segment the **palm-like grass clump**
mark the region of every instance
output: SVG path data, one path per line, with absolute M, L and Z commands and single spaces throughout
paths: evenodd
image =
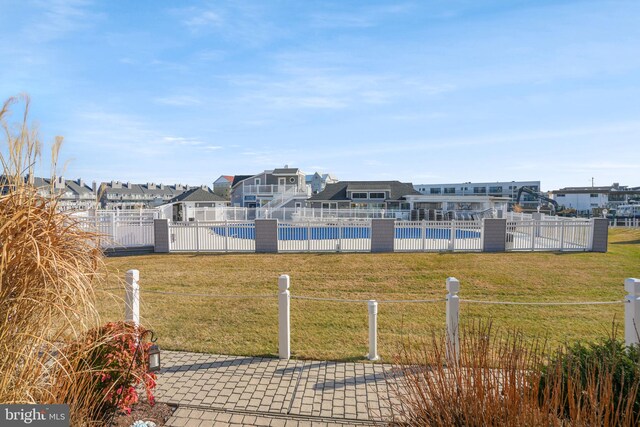
M 0 183 L 0 403 L 70 403 L 72 419 L 83 421 L 99 402 L 91 402 L 84 383 L 92 378 L 82 373 L 81 352 L 69 354 L 64 342 L 80 339 L 89 329 L 100 325 L 95 305 L 94 289 L 101 263 L 101 253 L 96 245 L 96 235 L 81 228 L 67 214 L 57 211 L 55 198 L 41 196 L 28 177 L 33 177 L 34 164 L 41 151 L 37 133 L 28 123 L 28 98 L 24 97 L 25 111 L 21 122 L 17 127 L 8 123 L 9 108 L 21 99 L 9 99 L 0 110 L 0 120 L 7 145 L 0 152 L 3 171 Z M 55 158 L 62 139 L 57 139 L 53 149 Z

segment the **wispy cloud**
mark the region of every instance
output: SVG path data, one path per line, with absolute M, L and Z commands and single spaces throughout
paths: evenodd
M 198 139 L 194 138 L 176 137 L 170 136 L 165 136 L 163 137 L 162 138 L 162 142 L 163 141 L 170 144 L 181 145 L 187 145 L 189 146 L 200 145 L 204 144 L 204 142 Z
M 310 24 L 312 27 L 325 29 L 344 28 L 357 29 L 368 28 L 376 26 L 382 21 L 389 18 L 407 13 L 413 9 L 413 5 L 406 3 L 398 3 L 389 5 L 369 5 L 347 11 L 326 12 L 322 12 L 311 14 L 310 19 Z
M 181 107 L 197 106 L 202 104 L 202 100 L 198 97 L 186 95 L 173 95 L 175 96 L 170 96 L 154 98 L 154 101 L 159 104 L 166 105 Z
M 34 42 L 46 42 L 63 37 L 79 30 L 90 28 L 96 20 L 101 18 L 100 14 L 90 11 L 93 4 L 91 0 L 47 0 L 33 2 L 35 14 L 34 22 L 30 22 L 23 31 L 25 37 Z

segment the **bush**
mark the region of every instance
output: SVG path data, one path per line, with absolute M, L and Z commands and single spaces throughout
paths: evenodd
M 458 364 L 447 355 L 447 343 L 442 336 L 434 336 L 430 345 L 406 342 L 398 358 L 395 371 L 401 374 L 397 380 L 390 382 L 396 402 L 392 406 L 397 417 L 394 421 L 396 425 L 419 426 L 566 426 L 638 426 L 639 418 L 640 353 L 638 347 L 627 348 L 622 341 L 611 338 L 593 343 L 577 343 L 566 349 L 559 349 L 549 358 L 544 343 L 538 341 L 528 342 L 517 332 L 501 333 L 492 329 L 491 324 L 478 323 L 461 328 L 459 359 Z
M 617 425 L 625 424 L 622 418 L 636 420 L 640 415 L 640 396 L 639 392 L 640 376 L 640 352 L 638 346 L 627 347 L 623 341 L 611 337 L 592 343 L 576 343 L 564 350 L 558 351 L 547 366 L 543 366 L 540 378 L 540 401 L 554 399 L 559 402 L 557 412 L 562 418 L 573 419 L 581 417 L 586 408 L 601 413 Z
M 153 406 L 154 398 L 152 391 L 156 384 L 156 374 L 148 372 L 148 352 L 152 342 L 138 341 L 138 337 L 143 337 L 147 331 L 142 327 L 123 322 L 111 322 L 99 328 L 89 331 L 86 338 L 82 344 L 87 350 L 84 362 L 86 366 L 85 371 L 94 377 L 93 388 L 94 397 L 102 401 L 101 413 L 105 415 L 117 409 L 130 413 L 132 405 L 136 404 L 139 398 L 136 387 L 141 384 L 145 387 L 148 402 Z

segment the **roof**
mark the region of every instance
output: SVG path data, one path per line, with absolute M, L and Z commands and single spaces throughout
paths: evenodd
M 352 199 L 347 198 L 347 190 L 369 190 L 371 191 L 380 190 L 390 191 L 390 197 L 386 200 L 399 200 L 408 195 L 420 195 L 421 193 L 415 190 L 411 183 L 404 183 L 397 181 L 343 181 L 337 183 L 327 184 L 323 191 L 311 197 L 308 201 L 341 200 L 345 201 Z
M 640 189 L 636 188 L 629 188 L 625 186 L 602 186 L 598 187 L 569 187 L 563 188 L 556 190 L 551 191 L 552 194 L 585 194 L 590 193 L 597 194 L 626 193 L 634 193 L 639 191 Z
M 232 186 L 233 186 L 255 175 L 236 175 L 233 177 Z
M 184 192 L 178 196 L 170 200 L 169 203 L 182 202 L 227 202 L 227 200 L 207 190 L 198 187 Z
M 278 168 L 273 170 L 272 175 L 276 176 L 279 175 L 296 175 L 300 169 L 296 168 Z
M 234 179 L 234 176 L 230 175 L 221 175 L 215 182 L 214 180 L 214 184 L 222 180 L 229 182 L 227 183 L 232 183 Z

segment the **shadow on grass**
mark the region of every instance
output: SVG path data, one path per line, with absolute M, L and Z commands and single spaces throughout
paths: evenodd
M 617 245 L 633 245 L 640 244 L 640 239 L 636 239 L 636 240 L 623 241 L 611 242 L 608 244 Z

